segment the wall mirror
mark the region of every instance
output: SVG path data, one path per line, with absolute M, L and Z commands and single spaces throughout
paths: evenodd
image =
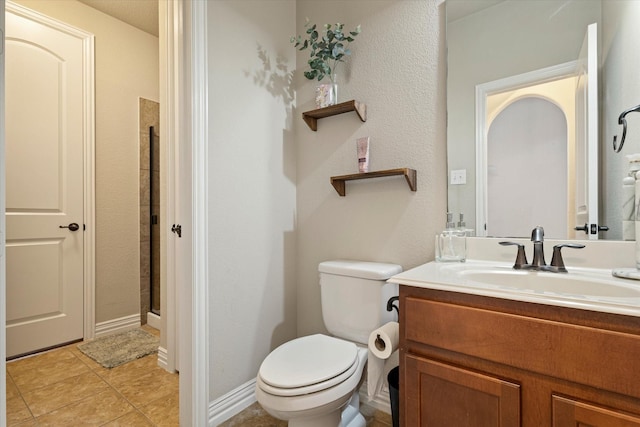
M 621 133 L 617 115 L 640 102 L 640 76 L 634 73 L 640 66 L 640 25 L 640 0 L 447 0 L 448 88 L 448 207 L 455 216 L 463 212 L 467 227 L 476 230 L 476 234 L 500 237 L 528 237 L 533 226 L 542 225 L 548 238 L 559 238 L 632 240 L 634 235 L 623 229 L 623 206 L 626 201 L 621 182 L 628 173 L 628 155 L 640 152 L 640 114 L 629 115 L 627 140 L 621 153 L 613 153 L 612 137 Z M 588 114 L 585 70 L 588 34 L 597 52 L 593 96 L 598 106 Z M 598 161 L 589 158 L 581 141 L 590 128 Z M 608 227 L 609 231 L 574 231 L 585 223 Z M 483 148 L 475 134 L 488 138 Z M 591 201 L 591 219 L 583 210 Z

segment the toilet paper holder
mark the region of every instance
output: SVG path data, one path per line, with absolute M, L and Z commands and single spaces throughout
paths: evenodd
M 386 310 L 390 313 L 394 308 L 396 311 L 399 317 L 399 307 L 393 303 L 397 301 L 399 305 L 399 296 L 393 296 L 387 301 Z M 387 345 L 384 340 L 378 332 L 373 343 L 378 351 L 384 351 Z
M 394 302 L 398 301 L 398 305 L 399 303 L 399 296 L 392 296 L 387 302 L 386 309 L 389 313 L 390 312 L 394 309 L 396 310 L 398 317 L 399 315 L 399 307 L 393 304 Z

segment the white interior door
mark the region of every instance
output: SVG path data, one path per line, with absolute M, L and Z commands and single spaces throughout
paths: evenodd
M 598 240 L 598 217 L 598 107 L 598 61 L 597 38 L 597 24 L 588 25 L 587 31 L 578 60 L 578 66 L 576 96 L 576 222 L 577 226 L 586 226 L 585 234 L 578 232 L 575 236 Z
M 7 311 L 6 315 L 7 357 L 19 355 L 83 338 L 83 224 L 83 190 L 84 184 L 83 163 L 83 40 L 43 23 L 6 10 L 6 205 Z

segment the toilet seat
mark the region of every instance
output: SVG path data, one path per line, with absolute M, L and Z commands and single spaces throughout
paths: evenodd
M 282 345 L 269 354 L 262 364 L 259 371 L 260 387 L 267 393 L 278 396 L 297 396 L 321 391 L 343 382 L 355 373 L 358 367 L 357 355 L 359 350 L 354 343 L 320 334 L 295 339 Z

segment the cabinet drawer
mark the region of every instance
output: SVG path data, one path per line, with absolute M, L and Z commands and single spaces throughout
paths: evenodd
M 404 338 L 409 346 L 414 342 L 503 364 L 635 397 L 640 397 L 640 357 L 629 357 L 629 355 L 640 355 L 640 336 L 600 329 L 574 325 L 502 312 L 498 312 L 407 296 L 404 301 L 405 323 L 411 328 L 403 328 Z

